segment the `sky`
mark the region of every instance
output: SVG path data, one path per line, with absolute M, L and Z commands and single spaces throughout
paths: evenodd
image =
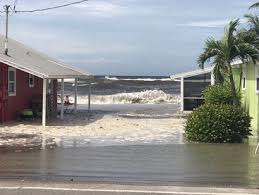
M 87 2 L 71 6 L 65 8 L 35 13 L 18 13 L 10 15 L 9 31 L 10 37 L 61 61 L 70 64 L 90 73 L 100 75 L 169 75 L 198 68 L 196 61 L 203 48 L 205 40 L 209 37 L 220 38 L 228 21 L 238 18 L 243 18 L 243 14 L 250 13 L 248 7 L 257 0 L 90 0 Z M 58 5 L 75 1 L 76 0 L 18 0 L 16 10 L 27 10 Z M 0 18 L 0 33 L 4 33 L 4 23 L 5 19 L 2 15 Z M 0 9 L 6 4 L 13 4 L 15 0 L 1 0 L 0 5 Z

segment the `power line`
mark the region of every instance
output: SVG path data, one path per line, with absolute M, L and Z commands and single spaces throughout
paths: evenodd
M 82 1 L 78 1 L 65 4 L 52 7 L 43 8 L 31 10 L 15 10 L 15 13 L 31 13 L 35 12 L 44 11 L 55 9 L 61 8 L 69 6 L 76 4 L 79 4 L 90 0 L 80 0 Z
M 14 3 L 13 10 L 15 10 L 18 3 L 18 0 L 15 0 Z

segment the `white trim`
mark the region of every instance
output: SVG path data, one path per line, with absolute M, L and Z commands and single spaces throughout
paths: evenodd
M 184 99 L 195 100 L 193 99 L 202 100 L 205 98 L 201 97 L 184 97 Z
M 183 111 L 184 111 L 184 77 L 181 77 L 181 89 L 180 87 L 181 91 L 181 99 L 180 110 Z
M 4 59 L 0 57 L 0 61 L 3 63 L 8 65 L 16 69 L 18 69 L 24 72 L 35 75 L 36 76 L 41 78 L 45 78 L 49 76 L 42 74 L 38 72 L 33 71 L 29 69 L 22 67 L 19 65 L 15 63 L 8 60 Z
M 77 101 L 78 87 L 78 80 L 76 77 L 74 83 L 75 81 L 75 88 L 74 101 L 74 112 L 78 111 L 77 110 Z
M 191 80 L 185 79 L 184 82 L 186 83 L 190 82 L 191 83 L 205 83 L 203 82 L 211 83 L 211 79 L 197 80 Z
M 71 78 L 92 78 L 95 76 L 91 75 L 83 75 L 85 74 L 79 75 L 49 75 L 43 74 L 39 72 L 34 71 L 30 69 L 23 67 L 23 66 L 16 63 L 0 57 L 0 62 L 1 62 L 16 69 L 18 69 L 24 72 L 31 74 L 40 78 L 47 78 L 54 79 Z M 79 71 L 75 70 L 73 70 L 77 72 Z
M 88 98 L 88 121 L 90 119 L 91 105 L 91 92 L 92 94 L 91 89 L 91 81 L 89 81 L 89 85 Z
M 215 79 L 214 70 L 212 68 L 211 75 L 211 85 L 215 85 Z
M 61 106 L 60 117 L 63 121 L 64 117 L 64 79 L 61 79 Z
M 242 83 L 241 81 L 242 86 L 242 90 L 245 90 L 246 88 L 247 82 L 246 75 L 247 73 L 246 68 L 246 64 L 243 64 L 242 67 Z
M 202 74 L 210 73 L 213 69 L 213 67 L 207 67 L 209 68 L 199 69 L 192 71 L 182 73 L 173 75 L 170 76 L 171 79 L 174 80 L 181 78 L 181 77 L 186 78 L 199 75 Z
M 16 96 L 16 90 L 17 86 L 16 77 L 16 69 L 12 67 L 8 67 L 8 96 Z M 10 81 L 9 74 L 9 72 L 14 72 L 14 81 Z M 14 92 L 10 92 L 9 84 L 12 83 L 14 84 Z
M 29 84 L 29 88 L 33 88 L 35 85 L 35 76 L 31 74 L 28 74 Z M 32 85 L 30 82 L 32 78 Z

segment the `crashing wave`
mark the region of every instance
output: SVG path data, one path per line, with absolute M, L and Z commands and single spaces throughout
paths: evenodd
M 136 103 L 143 104 L 149 104 L 170 103 L 179 103 L 180 97 L 176 95 L 167 94 L 161 90 L 146 90 L 146 91 L 130 93 L 122 93 L 111 95 L 92 95 L 91 98 L 91 103 L 96 104 L 138 104 Z M 87 104 L 88 100 L 88 96 L 79 96 L 78 99 L 78 103 L 81 104 Z
M 123 81 L 145 81 L 149 82 L 160 81 L 173 81 L 169 78 L 163 78 L 159 79 L 155 78 L 120 78 L 120 79 L 116 77 L 105 76 L 105 79 L 113 81 L 120 81 L 118 80 Z

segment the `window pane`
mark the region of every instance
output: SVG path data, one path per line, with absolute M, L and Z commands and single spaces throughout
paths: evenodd
M 9 83 L 8 92 L 11 93 L 15 93 L 15 84 L 13 83 Z
M 29 84 L 32 85 L 33 85 L 33 78 L 31 76 L 29 79 Z
M 13 71 L 9 71 L 9 81 L 15 81 L 15 72 Z
M 259 91 L 259 78 L 256 79 L 257 85 L 257 91 Z

